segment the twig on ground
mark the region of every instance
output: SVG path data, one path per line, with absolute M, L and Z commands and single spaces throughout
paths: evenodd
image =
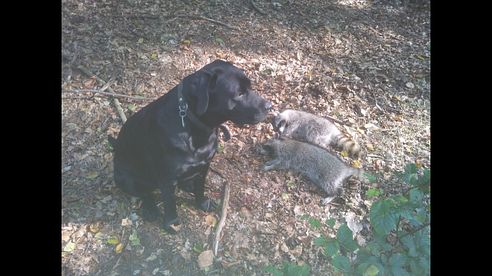
M 348 124 L 342 121 L 337 119 L 330 116 L 325 115 L 324 117 L 325 117 L 330 120 L 334 121 L 342 125 L 346 125 Z
M 90 77 L 95 77 L 97 81 L 104 85 L 107 84 L 105 83 L 107 82 L 100 78 L 96 75 L 92 73 L 87 69 L 81 65 L 80 64 L 77 68 L 83 72 L 85 74 Z M 118 99 L 117 98 L 113 98 L 113 101 L 115 105 L 121 119 L 123 123 L 125 123 L 127 119 L 120 104 Z M 107 90 L 111 93 L 117 94 L 111 89 L 113 88 L 108 87 Z
M 184 19 L 201 20 L 205 20 L 213 23 L 218 24 L 237 31 L 240 31 L 240 29 L 236 27 L 230 25 L 226 23 L 213 19 L 204 16 L 198 15 L 187 15 L 179 14 L 181 15 L 176 15 L 175 17 L 168 19 L 163 22 L 168 23 L 169 23 L 176 20 L 181 18 Z
M 254 0 L 250 0 L 250 2 L 253 8 L 258 12 L 263 15 L 266 15 L 267 13 L 263 11 L 257 6 L 256 5 L 254 2 Z
M 121 97 L 138 100 L 150 100 L 148 101 L 154 100 L 154 99 L 137 96 L 131 96 L 120 94 L 105 92 L 100 90 L 92 89 L 82 89 L 80 90 L 63 90 L 63 92 L 76 93 L 80 93 L 89 92 L 94 93 L 111 96 L 117 97 Z
M 224 158 L 231 164 L 237 168 L 235 169 L 237 169 L 241 172 L 239 173 L 243 173 L 243 171 L 240 167 L 238 163 L 237 165 L 237 161 L 234 160 L 234 159 L 227 157 Z
M 210 166 L 210 170 L 218 175 L 223 179 L 226 179 L 221 172 L 218 171 L 211 167 Z
M 234 30 L 239 31 L 241 30 L 237 28 L 226 23 L 209 18 L 202 16 L 190 16 L 190 18 L 195 19 L 199 19 L 204 20 L 221 25 Z
M 119 100 L 116 98 L 114 98 L 113 101 L 116 107 L 118 113 L 123 123 L 124 124 L 127 120 L 126 115 L 125 115 L 120 103 L 119 104 Z
M 213 251 L 214 249 L 214 256 L 217 256 L 218 249 L 218 245 L 221 237 L 221 233 L 223 228 L 224 227 L 227 214 L 227 210 L 229 203 L 230 188 L 230 184 L 226 181 L 224 185 L 224 195 L 223 199 L 221 217 L 218 225 L 216 230 Z

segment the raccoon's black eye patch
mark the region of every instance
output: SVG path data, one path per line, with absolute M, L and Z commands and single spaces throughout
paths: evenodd
M 267 153 L 266 154 L 270 156 L 273 155 L 274 151 L 273 152 L 273 147 L 270 145 L 262 145 L 263 150 Z

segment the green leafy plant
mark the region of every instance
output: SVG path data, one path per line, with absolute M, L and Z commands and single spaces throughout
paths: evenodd
M 205 249 L 204 244 L 200 243 L 196 243 L 195 245 L 194 243 L 193 250 L 194 252 L 199 254 L 200 253 L 204 251 Z
M 362 248 L 353 238 L 352 232 L 345 223 L 339 227 L 335 239 L 323 236 L 314 239 L 314 245 L 324 247 L 324 254 L 330 258 L 334 267 L 345 275 L 362 275 L 366 276 L 385 275 L 430 275 L 430 204 L 429 200 L 430 188 L 430 170 L 419 169 L 415 164 L 410 164 L 405 167 L 404 172 L 397 175 L 399 180 L 406 184 L 407 189 L 400 194 L 388 196 L 380 199 L 373 203 L 370 210 L 369 218 L 372 229 L 372 239 Z M 377 189 L 370 189 L 366 195 L 370 197 L 380 197 L 384 191 Z M 325 221 L 329 227 L 334 227 L 334 219 Z M 310 221 L 316 220 L 305 216 L 301 218 Z
M 219 154 L 224 152 L 224 145 L 221 143 L 219 143 L 217 149 L 217 151 Z
M 302 265 L 298 265 L 290 262 L 284 261 L 280 269 L 272 265 L 270 265 L 264 268 L 264 271 L 270 273 L 274 276 L 309 276 L 310 274 L 310 266 L 306 264 Z

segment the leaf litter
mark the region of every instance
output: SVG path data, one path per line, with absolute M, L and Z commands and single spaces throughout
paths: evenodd
M 275 111 L 291 107 L 344 121 L 340 129 L 364 147 L 367 153 L 363 159 L 353 160 L 340 154 L 345 161 L 368 172 L 380 174 L 386 182 L 392 171 L 401 170 L 406 163 L 415 163 L 419 166 L 430 167 L 430 19 L 428 1 L 401 2 L 381 1 L 340 1 L 336 3 L 315 1 L 276 1 L 274 5 L 264 1 L 254 1 L 266 15 L 259 13 L 242 1 L 124 1 L 115 5 L 107 1 L 94 2 L 62 0 L 62 88 L 67 89 L 98 89 L 99 83 L 76 70 L 77 65 L 83 65 L 105 80 L 115 79 L 110 88 L 119 94 L 157 98 L 175 86 L 183 77 L 216 58 L 226 59 L 244 69 L 258 92 L 273 102 Z M 322 234 L 334 237 L 341 223 L 348 222 L 357 242 L 362 242 L 367 233 L 363 219 L 383 183 L 365 184 L 357 181 L 349 183 L 345 193 L 328 206 L 319 205 L 322 192 L 301 176 L 277 171 L 263 172 L 261 168 L 266 159 L 257 152 L 257 145 L 274 136 L 272 127 L 268 122 L 241 128 L 227 122 L 233 136 L 229 142 L 221 142 L 222 150 L 215 156 L 211 166 L 225 177 L 231 186 L 229 210 L 217 256 L 208 254 L 219 212 L 207 214 L 192 207 L 192 196 L 183 192 L 177 193 L 179 216 L 184 221 L 177 236 L 163 233 L 156 224 L 142 222 L 138 203 L 115 188 L 112 178 L 112 155 L 107 143 L 107 134 L 116 135 L 122 124 L 109 98 L 86 93 L 74 94 L 62 93 L 62 275 L 180 275 L 184 274 L 203 275 L 208 272 L 238 275 L 264 274 L 263 268 L 270 264 L 279 265 L 286 261 L 309 264 L 312 274 L 323 275 L 334 273 L 326 257 L 321 257 L 313 241 Z M 207 179 L 207 195 L 220 202 L 224 178 L 211 171 Z M 122 107 L 127 115 L 135 112 L 149 102 L 121 98 Z M 191 19 L 180 15 L 198 15 L 202 15 L 235 27 L 240 31 L 207 21 Z M 306 214 L 313 220 L 301 219 Z

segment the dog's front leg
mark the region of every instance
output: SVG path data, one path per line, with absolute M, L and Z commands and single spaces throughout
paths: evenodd
M 180 223 L 177 213 L 176 202 L 175 191 L 176 183 L 172 183 L 168 182 L 170 183 L 165 183 L 161 184 L 160 191 L 161 189 L 161 194 L 164 204 L 164 220 L 161 226 L 163 229 L 172 234 L 175 234 L 176 232 L 172 227 L 172 225 L 179 225 Z
M 209 168 L 209 164 L 206 165 L 206 166 L 200 173 L 194 181 L 194 192 L 196 204 L 198 208 L 206 212 L 214 210 L 217 206 L 215 202 L 208 198 L 204 195 L 205 181 Z

